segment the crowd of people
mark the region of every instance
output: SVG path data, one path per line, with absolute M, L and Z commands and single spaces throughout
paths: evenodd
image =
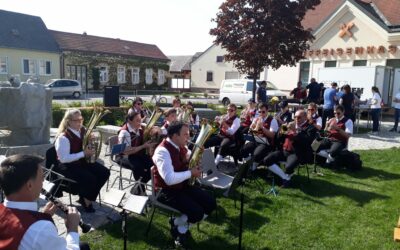
M 256 100 L 250 99 L 247 105 L 239 115 L 236 104 L 228 104 L 225 115 L 217 117 L 214 122 L 218 124 L 219 130 L 209 138 L 201 148 L 213 148 L 216 166 L 228 155 L 233 153 L 244 162 L 252 161 L 251 171 L 255 171 L 262 165 L 282 179 L 282 187 L 289 187 L 295 169 L 301 164 L 313 162 L 314 150 L 311 144 L 316 140 L 321 142 L 318 150 L 327 150 L 326 162 L 327 166 L 333 166 L 341 151 L 346 148 L 350 137 L 353 133 L 354 107 L 357 97 L 352 93 L 349 85 L 344 85 L 339 92 L 336 82 L 326 89 L 314 79 L 304 89 L 301 81 L 291 93 L 297 102 L 306 104 L 305 109 L 302 104 L 294 110 L 290 109 L 288 101 L 280 101 L 278 112 L 272 113 L 266 95 L 258 93 Z M 118 143 L 127 145 L 118 158 L 118 162 L 125 168 L 131 170 L 137 183 L 129 192 L 136 195 L 146 195 L 146 183 L 154 176 L 154 189 L 160 193 L 159 200 L 181 212 L 182 216 L 170 219 L 170 232 L 177 245 L 185 246 L 190 235 L 189 225 L 205 219 L 216 207 L 215 198 L 197 186 L 189 185 L 189 179 L 201 177 L 202 173 L 200 166 L 189 169 L 191 151 L 187 144 L 196 140 L 200 127 L 200 118 L 191 102 L 182 105 L 179 98 L 174 99 L 172 108 L 165 110 L 162 125 L 148 127 L 150 116 L 143 106 L 143 100 L 137 96 L 127 114 L 125 122 L 118 133 Z M 0 164 L 0 185 L 6 196 L 4 203 L 0 205 L 0 217 L 8 216 L 11 220 L 0 222 L 0 229 L 6 232 L 0 240 L 0 247 L 25 249 L 29 249 L 26 244 L 33 244 L 38 249 L 44 249 L 49 246 L 53 249 L 79 249 L 79 236 L 76 232 L 80 216 L 75 208 L 70 208 L 66 221 L 67 235 L 65 239 L 58 236 L 51 218 L 54 213 L 54 204 L 49 203 L 41 214 L 37 212 L 36 200 L 42 188 L 43 174 L 41 166 L 43 158 L 26 155 L 10 156 Z M 57 171 L 76 182 L 80 203 L 84 212 L 91 213 L 95 211 L 93 205 L 101 189 L 110 176 L 110 170 L 98 162 L 90 162 L 85 160 L 96 153 L 92 148 L 84 147 L 84 136 L 86 132 L 81 112 L 77 109 L 67 110 L 60 124 L 55 144 L 59 164 Z M 381 97 L 378 88 L 372 87 L 373 95 L 370 101 L 373 123 L 373 132 L 379 131 L 379 117 L 381 109 Z M 398 119 L 400 112 L 400 92 L 396 97 L 396 120 L 393 131 L 397 130 Z M 37 239 L 37 234 L 45 232 L 46 237 L 44 241 Z M 81 244 L 82 249 L 88 249 L 88 244 Z M 282 162 L 286 163 L 283 168 L 278 165 Z M 323 112 L 318 113 L 320 106 Z

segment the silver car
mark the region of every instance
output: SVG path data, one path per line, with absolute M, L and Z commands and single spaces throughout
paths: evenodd
M 82 87 L 79 81 L 68 79 L 50 79 L 52 80 L 48 80 L 45 86 L 52 89 L 53 93 L 53 97 L 57 97 L 64 96 L 78 98 L 81 96 L 82 92 Z

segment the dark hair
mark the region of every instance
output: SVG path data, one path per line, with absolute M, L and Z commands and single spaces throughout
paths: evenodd
M 169 109 L 164 112 L 164 116 L 167 117 L 171 115 L 172 114 L 176 114 L 177 112 L 178 111 L 174 108 L 171 108 Z
M 331 85 L 333 87 L 337 87 L 338 85 L 336 82 L 332 82 Z
M 380 97 L 381 95 L 378 87 L 374 86 L 371 88 L 375 93 L 376 91 L 379 95 Z
M 229 105 L 228 103 L 228 108 L 235 108 L 233 109 L 237 110 L 237 106 L 235 104 L 231 103 Z
M 351 91 L 350 85 L 347 84 L 343 86 L 343 88 L 346 93 L 350 93 Z
M 172 102 L 173 106 L 174 105 L 179 102 L 180 104 L 181 102 L 181 101 L 177 96 Z
M 260 85 L 260 86 L 265 84 L 266 86 L 267 82 L 264 80 L 262 81 L 261 81 L 259 85 Z
M 167 134 L 169 138 L 173 138 L 171 137 L 175 134 L 181 135 L 180 134 L 182 127 L 189 127 L 188 124 L 185 123 L 180 121 L 174 121 L 168 126 L 167 130 Z
M 23 185 L 30 180 L 37 178 L 37 173 L 39 166 L 44 160 L 43 158 L 38 156 L 30 155 L 17 154 L 7 158 L 1 163 L 0 168 L 0 186 L 4 191 L 5 195 L 7 196 L 16 192 L 20 190 Z
M 337 105 L 335 108 L 335 110 L 340 110 L 343 114 L 344 110 L 344 106 L 342 105 Z
M 259 109 L 266 108 L 267 111 L 269 108 L 267 103 L 263 102 L 264 103 L 259 103 L 258 108 Z
M 139 102 L 143 103 L 143 101 L 141 97 L 136 97 L 133 102 L 133 104 L 137 104 L 135 103 Z
M 130 113 L 129 111 L 126 117 L 126 122 L 128 122 L 128 120 L 131 121 L 138 115 L 140 115 L 140 113 L 135 111 L 131 111 Z

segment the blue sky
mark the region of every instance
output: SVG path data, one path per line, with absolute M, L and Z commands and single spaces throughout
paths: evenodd
M 86 31 L 88 35 L 94 35 L 146 43 L 155 44 L 167 55 L 189 55 L 203 51 L 212 44 L 213 38 L 208 34 L 210 29 L 216 25 L 210 21 L 216 14 L 223 0 L 118 0 L 110 1 L 70 0 L 66 1 L 48 0 L 0 0 L 0 9 L 33 15 L 41 17 L 49 29 L 75 33 L 82 33 Z

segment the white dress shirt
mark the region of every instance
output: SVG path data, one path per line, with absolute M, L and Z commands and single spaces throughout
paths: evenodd
M 57 139 L 55 143 L 55 150 L 56 148 L 58 158 L 61 163 L 68 163 L 73 162 L 85 157 L 84 153 L 83 151 L 76 153 L 74 153 L 70 154 L 70 143 L 69 139 L 64 135 L 66 134 L 61 134 Z M 73 133 L 80 138 L 81 137 L 80 132 L 71 128 L 67 128 Z
M 226 130 L 226 133 L 230 135 L 234 135 L 239 128 L 240 126 L 240 119 L 237 117 L 236 117 L 233 122 L 231 126 Z
M 370 108 L 373 109 L 381 109 L 381 104 L 382 100 L 380 95 L 378 93 L 374 93 L 371 101 L 371 104 Z M 374 103 L 373 105 L 372 103 L 373 101 Z M 375 99 L 375 103 L 374 101 Z
M 397 102 L 393 102 L 394 106 L 395 107 L 393 108 L 400 109 L 400 92 L 397 92 L 395 96 L 395 98 L 399 101 Z
M 21 250 L 44 249 L 59 250 L 63 249 L 75 250 L 79 250 L 79 234 L 76 232 L 69 232 L 65 238 L 58 236 L 57 229 L 53 223 L 47 220 L 39 220 L 32 224 L 27 230 L 23 236 L 18 249 Z M 6 198 L 4 202 L 5 207 L 33 211 L 38 211 L 38 207 L 36 202 L 20 202 L 8 201 Z
M 160 175 L 164 181 L 167 185 L 174 185 L 182 182 L 190 178 L 191 178 L 191 171 L 189 170 L 181 172 L 175 172 L 172 163 L 171 156 L 168 150 L 164 147 L 158 146 L 156 149 L 152 158 L 157 168 Z M 170 140 L 170 138 L 165 139 L 179 150 L 179 147 Z M 189 151 L 188 149 L 187 157 L 189 158 L 191 153 L 190 149 Z

